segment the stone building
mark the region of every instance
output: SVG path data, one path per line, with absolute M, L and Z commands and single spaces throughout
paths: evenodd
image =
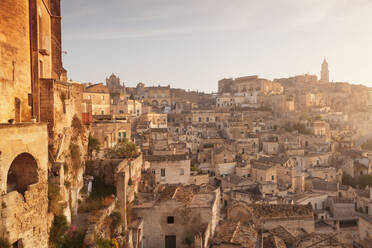
M 238 221 L 245 223 L 249 223 L 253 222 L 258 228 L 272 229 L 281 226 L 285 226 L 290 231 L 295 232 L 304 229 L 308 233 L 313 233 L 315 230 L 315 226 L 313 212 L 312 208 L 307 206 L 287 204 L 279 204 L 275 205 L 271 204 L 248 204 L 240 202 L 237 202 L 227 209 L 227 220 Z
M 270 81 L 270 80 L 258 78 L 258 75 L 249 76 L 232 79 L 232 78 L 227 79 L 223 79 L 218 82 L 218 93 L 234 93 L 255 92 L 259 92 L 264 95 L 275 95 L 283 93 L 283 88 L 280 83 Z
M 162 184 L 187 184 L 190 179 L 190 159 L 186 155 L 182 155 L 178 154 L 179 155 L 150 155 L 145 157 L 145 161 L 148 161 L 150 165 L 150 169 L 153 174 L 155 174 L 155 182 Z
M 126 139 L 131 139 L 131 124 L 124 120 L 105 120 L 103 121 L 96 121 L 91 124 L 91 133 L 93 137 L 98 139 L 100 143 L 102 149 L 111 148 L 120 142 L 124 141 Z
M 39 123 L 42 118 L 43 107 L 40 93 L 44 78 L 52 78 L 56 80 L 65 80 L 66 72 L 62 66 L 61 56 L 60 1 L 54 0 L 45 2 L 40 0 L 34 1 L 11 1 L 5 0 L 0 2 L 0 93 L 2 97 L 0 103 L 0 134 L 2 138 L 0 142 L 0 193 L 2 202 L 0 228 L 0 235 L 8 239 L 13 247 L 48 247 L 48 227 L 53 217 L 48 211 L 48 132 L 47 125 Z
M 147 122 L 149 124 L 149 128 L 167 128 L 167 114 L 163 114 L 159 113 L 150 112 L 144 114 L 140 117 L 141 121 Z
M 171 248 L 179 247 L 184 248 L 189 247 L 189 243 L 193 243 L 193 241 L 198 240 L 199 247 L 205 248 L 209 247 L 209 239 L 214 236 L 215 229 L 219 220 L 220 198 L 220 190 L 213 187 L 204 185 L 199 186 L 193 185 L 188 186 L 166 185 L 159 190 L 158 195 L 154 198 L 149 198 L 143 201 L 140 201 L 132 207 L 135 214 L 144 219 L 143 228 L 143 247 L 156 248 L 160 247 Z
M 276 183 L 277 181 L 276 167 L 269 165 L 268 164 L 259 162 L 255 160 L 252 160 L 251 163 L 251 173 L 252 179 L 258 182 L 272 182 Z
M 110 110 L 110 94 L 109 90 L 106 86 L 101 83 L 93 85 L 89 85 L 85 87 L 83 95 L 83 99 L 91 101 L 92 107 L 92 115 L 110 115 L 111 111 Z

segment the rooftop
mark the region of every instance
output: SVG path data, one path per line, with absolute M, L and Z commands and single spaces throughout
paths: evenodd
M 193 185 L 189 185 L 185 186 L 179 185 L 161 185 L 159 188 L 158 193 L 146 198 L 141 196 L 139 200 L 134 206 L 136 208 L 152 208 L 155 204 L 159 204 L 163 201 L 175 200 L 183 204 L 187 207 L 192 208 L 208 208 L 212 206 L 215 200 L 215 192 L 216 188 L 210 185 L 199 185 L 201 186 Z
M 241 224 L 240 222 L 228 221 L 222 221 L 217 228 L 215 237 L 213 241 L 214 247 L 218 247 L 218 245 L 226 244 L 237 245 L 240 247 L 248 248 L 252 248 L 256 247 L 257 237 L 258 236 L 257 232 L 252 224 Z
M 145 156 L 145 161 L 153 162 L 170 161 L 180 161 L 189 160 L 188 156 L 185 154 L 174 154 L 170 155 L 149 155 Z

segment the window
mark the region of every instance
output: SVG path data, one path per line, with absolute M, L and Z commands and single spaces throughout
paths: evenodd
M 168 216 L 167 219 L 167 223 L 169 224 L 173 224 L 174 222 L 174 216 Z
M 150 172 L 153 174 L 156 174 L 156 171 L 154 169 Z
M 206 120 L 206 122 L 209 122 L 209 117 L 207 117 Z
M 44 67 L 43 62 L 41 59 L 39 62 L 39 68 L 40 66 L 39 71 L 39 77 L 42 78 L 44 77 Z
M 88 95 L 88 99 L 91 100 L 91 95 Z
M 274 180 L 274 175 L 272 175 L 271 179 Z
M 38 36 L 39 40 L 39 48 L 43 48 L 42 45 L 43 40 L 42 25 L 42 17 L 41 13 L 39 13 L 38 20 L 38 32 L 39 38 Z M 40 9 L 39 10 L 40 12 Z
M 161 177 L 165 177 L 165 168 L 161 168 Z
M 101 99 L 102 100 L 104 100 L 104 96 L 102 94 Z
M 180 175 L 184 175 L 184 169 L 180 169 Z
M 202 122 L 202 118 L 200 117 L 198 118 L 199 122 Z
M 104 115 L 104 110 L 101 110 L 101 114 Z

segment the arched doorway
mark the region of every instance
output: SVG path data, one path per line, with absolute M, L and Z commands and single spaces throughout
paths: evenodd
M 22 153 L 15 158 L 12 163 L 8 172 L 7 179 L 7 193 L 14 191 L 17 191 L 23 195 L 27 190 L 28 186 L 34 184 L 38 182 L 37 163 L 33 156 L 27 153 Z

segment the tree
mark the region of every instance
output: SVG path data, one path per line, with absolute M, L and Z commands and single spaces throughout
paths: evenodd
M 110 149 L 107 149 L 105 155 L 106 158 L 126 158 L 130 159 L 131 158 L 135 158 L 138 156 L 139 152 L 138 146 L 132 142 L 126 139 L 122 142 L 117 144 L 114 148 Z
M 355 188 L 357 184 L 357 181 L 350 175 L 344 172 L 342 176 L 342 183 L 343 185 L 347 185 L 351 186 Z
M 367 187 L 365 186 L 370 186 L 371 188 L 372 184 L 372 175 L 361 175 L 358 179 L 360 187 L 364 189 L 365 188 Z

